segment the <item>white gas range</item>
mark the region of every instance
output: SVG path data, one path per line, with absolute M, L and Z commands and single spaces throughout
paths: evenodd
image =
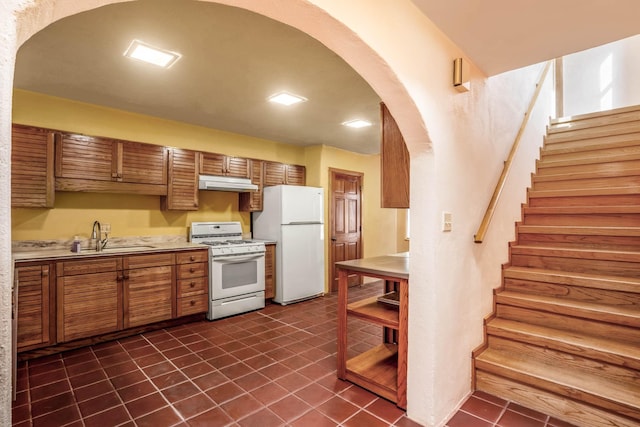
M 210 258 L 209 267 L 209 307 L 207 318 L 212 320 L 258 309 L 264 308 L 265 272 L 264 264 L 265 258 L 265 246 L 263 242 L 242 239 L 242 228 L 240 222 L 192 222 L 190 230 L 190 242 L 208 245 Z

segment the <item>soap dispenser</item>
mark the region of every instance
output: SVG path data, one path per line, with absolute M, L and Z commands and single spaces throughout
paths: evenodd
M 74 236 L 74 239 L 72 245 L 71 251 L 75 253 L 80 253 L 81 251 L 81 241 L 79 236 Z

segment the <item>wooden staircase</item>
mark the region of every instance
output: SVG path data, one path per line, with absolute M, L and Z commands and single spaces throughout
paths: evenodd
M 579 426 L 640 426 L 640 106 L 606 112 L 552 120 L 523 211 L 523 221 L 516 225 L 516 241 L 510 245 L 510 261 L 503 266 L 502 285 L 494 292 L 494 313 L 485 320 L 485 343 L 473 353 L 475 388 L 508 399 Z

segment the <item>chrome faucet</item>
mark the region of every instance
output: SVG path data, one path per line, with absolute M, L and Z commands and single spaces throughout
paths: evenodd
M 102 239 L 102 228 L 100 222 L 96 220 L 93 224 L 92 233 L 91 238 L 96 240 L 96 244 L 95 249 L 98 252 L 102 251 L 102 249 L 107 245 L 108 239 L 105 235 L 105 239 Z

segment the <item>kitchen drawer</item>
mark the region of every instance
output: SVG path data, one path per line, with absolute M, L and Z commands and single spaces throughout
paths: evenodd
M 174 253 L 156 253 L 154 254 L 136 255 L 132 255 L 124 257 L 124 262 L 123 269 L 134 269 L 163 266 L 170 266 L 175 264 L 175 257 Z
M 178 317 L 184 316 L 192 314 L 200 313 L 208 311 L 208 294 L 204 294 L 190 297 L 182 298 L 178 299 L 177 313 Z
M 185 279 L 199 277 L 207 277 L 208 263 L 193 263 L 191 264 L 177 264 L 177 279 Z
M 207 262 L 209 254 L 208 249 L 203 249 L 201 250 L 180 252 L 176 253 L 176 263 L 179 264 L 198 263 Z
M 116 271 L 122 269 L 122 258 L 118 256 L 106 256 L 103 257 L 73 261 L 61 261 L 57 263 L 57 276 L 66 276 L 90 274 Z
M 182 297 L 201 294 L 207 292 L 208 284 L 207 277 L 193 277 L 195 278 L 183 279 L 178 279 L 178 296 Z

